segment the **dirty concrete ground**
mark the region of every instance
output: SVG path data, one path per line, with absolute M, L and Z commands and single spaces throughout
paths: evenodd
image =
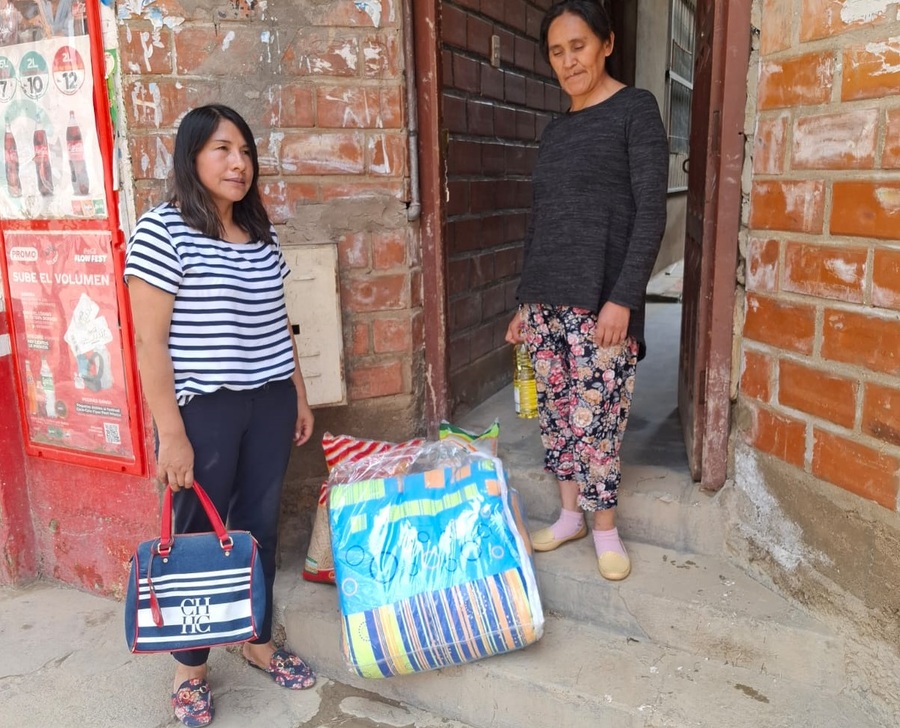
M 131 655 L 125 645 L 122 603 L 45 582 L 38 582 L 22 589 L 0 588 L 0 728 L 170 728 L 181 724 L 174 719 L 167 696 L 173 673 L 173 661 L 169 655 Z M 312 728 L 468 728 L 464 725 L 382 698 L 370 692 L 323 678 L 311 691 L 291 691 L 278 687 L 263 673 L 248 667 L 236 652 L 217 648 L 210 657 L 210 681 L 215 699 L 215 728 L 298 728 L 302 726 Z M 314 665 L 314 656 L 306 655 Z

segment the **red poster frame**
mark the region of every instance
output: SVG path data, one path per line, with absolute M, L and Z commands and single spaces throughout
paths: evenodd
M 7 318 L 16 380 L 20 419 L 26 453 L 31 456 L 110 471 L 139 475 L 147 475 L 147 462 L 144 433 L 144 416 L 133 341 L 130 308 L 123 277 L 126 241 L 120 225 L 118 192 L 114 189 L 115 141 L 105 74 L 105 55 L 99 0 L 86 0 L 86 14 L 93 78 L 93 112 L 102 160 L 107 216 L 105 220 L 53 219 L 20 220 L 10 219 L 0 221 L 0 248 L 4 253 L 0 258 Z M 110 253 L 113 259 L 114 280 L 122 358 L 124 367 L 129 419 L 128 435 L 132 446 L 133 459 L 85 452 L 31 442 L 27 420 L 26 385 L 23 379 L 16 324 L 14 320 L 4 231 L 62 232 L 73 231 L 108 233 L 111 237 Z

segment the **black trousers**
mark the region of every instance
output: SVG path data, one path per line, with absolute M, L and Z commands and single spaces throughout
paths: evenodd
M 267 605 L 257 644 L 271 640 L 272 620 L 272 604 L 281 491 L 291 452 L 297 414 L 297 395 L 292 379 L 269 383 L 257 389 L 242 391 L 220 390 L 212 394 L 196 396 L 180 409 L 188 438 L 194 449 L 194 477 L 206 491 L 229 528 L 249 531 L 257 540 L 265 581 Z M 192 533 L 210 531 L 211 525 L 197 497 L 187 489 L 174 494 L 174 528 L 176 533 Z M 209 648 L 172 653 L 176 660 L 184 665 L 199 666 L 207 663 Z

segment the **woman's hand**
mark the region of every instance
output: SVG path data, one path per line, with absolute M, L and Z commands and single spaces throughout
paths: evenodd
M 598 315 L 594 336 L 594 342 L 601 347 L 607 347 L 623 343 L 626 339 L 630 318 L 630 309 L 626 307 L 609 301 L 603 305 Z
M 505 337 L 505 342 L 515 345 L 524 342 L 524 324 L 521 313 L 518 309 L 509 324 L 507 330 Z
M 158 479 L 163 485 L 167 485 L 175 493 L 182 488 L 192 488 L 194 481 L 193 471 L 194 459 L 194 452 L 190 442 L 185 434 L 167 436 L 159 435 L 159 450 L 157 459 Z
M 309 405 L 305 383 L 302 375 L 298 350 L 292 324 L 289 320 L 287 324 L 290 339 L 292 344 L 294 361 L 294 371 L 291 377 L 297 393 L 297 418 L 293 438 L 294 446 L 300 446 L 307 442 L 312 435 L 314 424 L 314 415 Z
M 314 422 L 314 416 L 305 396 L 302 397 L 298 396 L 298 413 L 293 440 L 295 446 L 300 446 L 307 442 L 310 438 L 313 432 Z

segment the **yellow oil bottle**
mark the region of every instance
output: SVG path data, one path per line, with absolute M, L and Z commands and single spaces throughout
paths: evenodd
M 535 374 L 530 355 L 527 346 L 523 343 L 514 346 L 514 357 L 515 365 L 513 381 L 516 414 L 521 418 L 530 419 L 538 416 Z

